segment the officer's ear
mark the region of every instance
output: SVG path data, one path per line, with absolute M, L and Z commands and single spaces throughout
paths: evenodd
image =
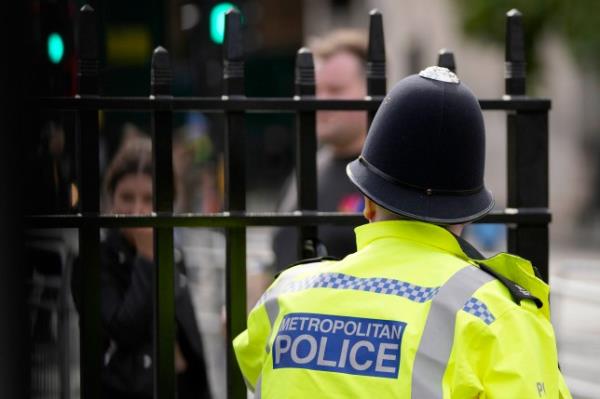
M 370 222 L 372 222 L 376 215 L 376 207 L 375 203 L 368 198 L 369 197 L 364 196 L 364 203 L 363 216 Z

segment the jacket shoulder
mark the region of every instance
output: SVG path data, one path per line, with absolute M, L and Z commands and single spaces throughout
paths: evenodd
M 339 261 L 340 259 L 335 257 L 329 256 L 325 256 L 321 257 L 318 257 L 303 259 L 291 264 L 287 268 L 280 272 L 275 275 L 276 279 L 280 277 L 282 274 L 287 272 L 294 268 L 298 269 L 297 266 L 306 265 L 317 264 L 322 263 L 328 261 Z

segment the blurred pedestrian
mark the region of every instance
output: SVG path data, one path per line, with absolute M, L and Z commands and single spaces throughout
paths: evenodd
M 153 398 L 153 341 L 154 332 L 153 317 L 154 313 L 153 294 L 155 279 L 153 232 L 151 227 L 109 230 L 106 238 L 101 244 L 101 309 L 104 359 L 102 372 L 103 398 Z M 152 163 L 151 142 L 149 138 L 136 136 L 126 139 L 107 169 L 104 181 L 104 192 L 109 213 L 127 215 L 146 215 L 151 213 L 153 208 Z M 178 398 L 210 398 L 210 393 L 207 378 L 201 337 L 186 282 L 186 272 L 181 253 L 177 249 L 174 254 L 176 273 L 175 307 L 176 327 L 175 364 L 177 379 Z M 72 281 L 72 291 L 77 309 L 81 313 L 81 268 L 80 259 L 75 266 Z
M 317 155 L 317 182 L 318 210 L 354 213 L 362 211 L 364 203 L 361 195 L 351 183 L 345 173 L 346 164 L 360 154 L 366 135 L 367 125 L 366 111 L 317 111 L 317 135 L 320 146 Z M 366 63 L 368 42 L 366 33 L 359 30 L 337 30 L 323 37 L 315 39 L 310 46 L 315 58 L 316 92 L 318 99 L 363 99 L 366 94 Z M 341 258 L 357 250 L 352 226 L 319 226 L 318 231 L 318 238 L 326 247 L 328 255 Z M 273 248 L 275 255 L 275 267 L 278 271 L 297 260 L 297 247 L 298 234 L 295 228 L 285 227 L 276 231 L 273 242 Z M 296 180 L 291 176 L 287 181 L 278 210 L 280 212 L 291 212 L 298 208 L 297 201 Z

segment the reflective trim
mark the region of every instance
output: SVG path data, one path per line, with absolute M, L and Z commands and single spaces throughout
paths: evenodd
M 321 265 L 321 262 L 317 262 L 313 263 L 303 264 L 294 267 L 283 273 L 275 282 L 260 298 L 254 308 L 258 307 L 264 303 L 270 298 L 279 296 L 280 292 L 284 291 L 285 287 L 293 282 L 294 278 L 301 274 L 309 271 Z
M 262 375 L 263 374 L 259 375 L 254 392 L 254 399 L 260 399 L 261 397 L 261 385 Z
M 439 287 L 425 287 L 394 279 L 375 277 L 377 278 L 361 278 L 340 273 L 322 273 L 303 279 L 280 284 L 275 288 L 268 291 L 259 299 L 259 304 L 264 303 L 282 294 L 302 291 L 307 289 L 316 288 L 344 289 L 370 292 L 387 295 L 393 295 L 403 297 L 412 301 L 422 303 L 429 301 L 438 293 Z
M 472 297 L 466 303 L 463 308 L 464 311 L 475 316 L 479 318 L 488 325 L 495 321 L 495 318 L 484 303 L 477 299 Z
M 265 349 L 267 354 L 271 353 L 270 352 L 270 345 L 271 337 L 273 333 L 273 329 L 276 318 L 277 319 L 279 312 L 279 304 L 277 298 L 271 298 L 265 302 L 265 308 L 269 318 L 270 326 L 270 332 L 267 341 Z
M 269 318 L 270 326 L 270 333 L 265 345 L 265 350 L 268 355 L 270 352 L 270 342 L 275 321 L 279 313 L 279 304 L 277 298 L 283 287 L 284 287 L 291 283 L 294 278 L 301 274 L 309 271 L 319 266 L 321 262 L 313 262 L 315 263 L 310 263 L 299 265 L 290 269 L 281 275 L 275 282 L 272 287 L 261 296 L 254 308 L 256 308 L 263 304 L 265 305 L 265 309 Z
M 247 380 L 245 376 L 242 374 L 243 379 L 248 390 L 252 392 L 254 392 L 254 388 L 251 383 Z
M 457 312 L 461 310 L 476 291 L 485 284 L 495 279 L 488 274 L 473 266 L 467 266 L 454 274 L 439 290 L 437 296 L 433 299 L 414 363 L 412 377 L 411 398 L 416 399 L 442 399 L 443 395 L 442 382 L 454 341 L 455 324 Z

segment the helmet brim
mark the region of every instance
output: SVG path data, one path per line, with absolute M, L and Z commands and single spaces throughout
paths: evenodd
M 392 212 L 409 218 L 436 224 L 460 224 L 474 221 L 484 216 L 491 211 L 494 206 L 494 200 L 491 192 L 483 186 L 479 191 L 467 195 L 447 194 L 441 194 L 427 195 L 424 191 L 396 184 L 371 171 L 357 159 L 347 165 L 346 172 L 351 181 L 363 194 L 382 207 Z

